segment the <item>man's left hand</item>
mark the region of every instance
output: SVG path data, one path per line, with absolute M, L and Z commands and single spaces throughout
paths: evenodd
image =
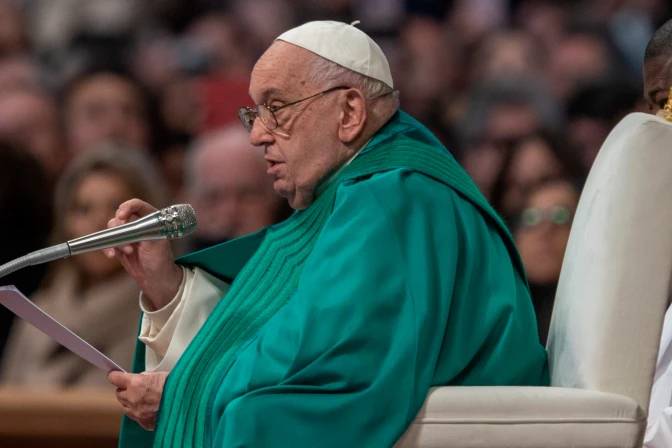
M 124 413 L 130 418 L 138 422 L 143 429 L 148 430 L 153 430 L 155 425 L 164 386 L 168 372 L 145 372 L 138 374 L 133 374 L 117 371 L 112 371 L 108 373 L 108 381 L 112 384 L 117 387 L 116 395 L 123 408 Z

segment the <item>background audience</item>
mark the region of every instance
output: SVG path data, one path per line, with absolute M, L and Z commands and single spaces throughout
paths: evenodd
M 139 291 L 134 281 L 126 275 L 121 265 L 116 259 L 110 260 L 100 252 L 89 252 L 53 263 L 44 282 L 32 298 L 39 307 L 104 353 L 126 370 L 131 368 L 139 317 L 137 312 Z M 82 154 L 74 161 L 60 180 L 56 190 L 54 238 L 58 241 L 72 240 L 104 229 L 120 203 L 135 197 L 162 206 L 164 200 L 158 176 L 149 162 L 141 153 L 113 146 Z M 99 369 L 61 346 L 24 321 L 19 321 L 13 326 L 0 369 L 2 381 L 16 385 L 63 387 L 78 386 L 109 386 L 104 375 L 100 375 Z
M 194 235 L 185 242 L 190 251 L 198 250 L 252 233 L 288 217 L 291 211 L 286 201 L 275 193 L 272 178 L 266 174 L 267 167 L 263 149 L 252 146 L 249 141 L 249 133 L 241 126 L 233 124 L 220 130 L 207 133 L 197 140 L 187 152 L 185 170 L 185 200 L 194 207 L 199 221 L 198 227 Z
M 288 217 L 287 205 L 273 194 L 260 150 L 251 148 L 236 118 L 237 107 L 252 105 L 247 93 L 250 70 L 262 52 L 280 32 L 309 20 L 361 21 L 360 27 L 380 43 L 389 60 L 403 109 L 427 125 L 456 157 L 515 232 L 528 271 L 543 341 L 547 332 L 552 300 L 571 220 L 582 183 L 609 131 L 626 113 L 645 110 L 640 87 L 644 49 L 653 31 L 672 14 L 669 2 L 662 0 L 489 0 L 220 0 L 0 0 L 0 143 L 0 180 L 0 260 L 5 261 L 45 245 L 51 222 L 49 211 L 53 204 L 57 213 L 53 242 L 101 229 L 125 197 L 148 197 L 153 204 L 189 202 L 196 206 L 200 232 L 181 249 L 197 249 L 251 232 Z M 138 314 L 136 292 L 115 266 L 92 254 L 49 266 L 50 274 L 32 298 L 122 365 L 129 362 Z M 4 355 L 4 380 L 58 386 L 106 383 L 104 377 L 17 325 L 10 354 Z M 28 295 L 41 283 L 42 267 L 2 280 L 2 284 L 17 283 Z M 155 190 L 166 187 L 167 202 L 154 200 Z M 557 216 L 561 207 L 570 216 L 565 223 Z M 53 199 L 51 185 L 59 183 L 59 196 Z M 119 347 L 108 346 L 110 340 L 119 340 Z M 0 333 L 10 328 L 1 321 Z

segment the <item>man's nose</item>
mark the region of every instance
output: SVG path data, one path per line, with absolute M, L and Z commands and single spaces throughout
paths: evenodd
M 260 121 L 262 120 L 258 118 L 254 121 L 250 136 L 250 143 L 255 146 L 259 146 L 272 144 L 275 140 L 273 135 L 269 129 Z

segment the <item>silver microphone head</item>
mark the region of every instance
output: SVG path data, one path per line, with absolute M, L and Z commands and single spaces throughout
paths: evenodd
M 163 225 L 163 229 L 161 233 L 168 239 L 176 239 L 192 233 L 197 229 L 197 222 L 195 212 L 192 206 L 188 204 L 178 204 L 160 210 L 158 218 L 159 222 Z

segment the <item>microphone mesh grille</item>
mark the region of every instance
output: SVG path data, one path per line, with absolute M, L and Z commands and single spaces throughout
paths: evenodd
M 171 207 L 177 215 L 178 222 L 181 224 L 181 236 L 187 235 L 191 233 L 196 230 L 197 226 L 196 214 L 192 206 L 188 204 L 179 204 Z

